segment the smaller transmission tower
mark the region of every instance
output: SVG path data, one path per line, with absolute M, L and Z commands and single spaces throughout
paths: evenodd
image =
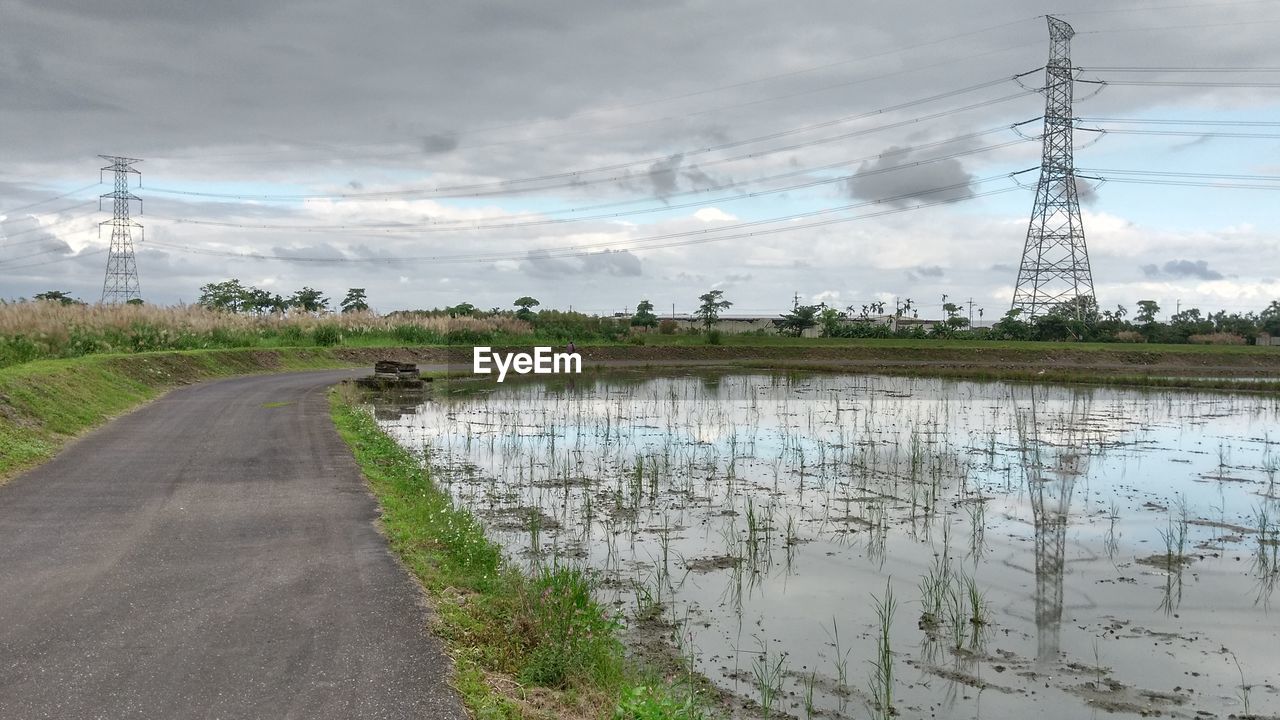
M 117 304 L 140 298 L 140 288 L 131 232 L 136 226 L 141 231 L 142 226 L 131 219 L 131 202 L 138 201 L 141 214 L 141 199 L 129 191 L 128 182 L 130 174 L 138 175 L 140 184 L 140 172 L 132 166 L 143 161 L 125 157 L 100 155 L 111 164 L 103 167 L 100 172 L 111 170 L 114 174 L 114 190 L 100 197 L 113 199 L 113 218 L 102 222 L 100 226 L 111 226 L 111 239 L 101 300 L 102 304 Z
M 1073 155 L 1073 107 L 1074 69 L 1071 62 L 1070 45 L 1075 30 L 1067 23 L 1049 15 L 1050 56 L 1046 69 L 1045 106 L 1041 172 L 1012 303 L 1013 308 L 1023 310 L 1024 318 L 1034 317 L 1060 304 L 1094 296 L 1093 282 L 1078 201 Z

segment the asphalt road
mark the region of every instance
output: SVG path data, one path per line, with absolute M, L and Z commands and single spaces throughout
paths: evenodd
M 350 373 L 343 371 L 238 378 L 182 388 L 66 447 L 54 460 L 0 487 L 0 718 L 464 718 L 456 694 L 446 685 L 448 662 L 426 628 L 429 615 L 415 583 L 393 558 L 374 525 L 377 510 L 345 445 L 331 425 L 324 388 Z

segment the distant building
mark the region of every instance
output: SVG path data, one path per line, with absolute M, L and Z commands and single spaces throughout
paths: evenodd
M 714 328 L 724 333 L 733 334 L 741 334 L 759 332 L 766 334 L 779 334 L 782 321 L 781 315 L 743 315 L 725 314 L 720 316 Z M 880 315 L 866 318 L 853 317 L 841 321 L 846 325 L 884 325 L 893 330 L 921 327 L 925 332 L 929 332 L 941 321 L 908 317 L 895 317 L 891 315 Z M 676 321 L 681 329 L 696 330 L 704 328 L 702 322 L 698 317 L 687 314 L 668 315 L 667 317 Z M 821 333 L 821 326 L 814 326 L 802 332 L 802 337 L 819 337 Z

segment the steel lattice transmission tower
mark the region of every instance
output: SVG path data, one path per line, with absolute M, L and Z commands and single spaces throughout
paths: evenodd
M 113 217 L 99 226 L 111 226 L 111 238 L 101 301 L 105 304 L 117 304 L 140 298 L 140 288 L 133 246 L 132 229 L 136 227 L 141 230 L 142 226 L 131 219 L 131 203 L 138 200 L 141 213 L 141 199 L 129 191 L 128 184 L 130 174 L 138 175 L 141 184 L 140 173 L 133 165 L 143 161 L 126 157 L 101 155 L 110 165 L 101 168 L 101 173 L 109 170 L 114 173 L 114 190 L 99 197 L 113 199 Z
M 1071 62 L 1070 45 L 1075 30 L 1067 23 L 1049 15 L 1050 55 L 1046 69 L 1044 129 L 1041 172 L 1012 303 L 1013 308 L 1022 309 L 1025 317 L 1034 317 L 1061 303 L 1094 296 L 1094 288 L 1079 206 L 1073 157 L 1073 107 L 1074 69 Z

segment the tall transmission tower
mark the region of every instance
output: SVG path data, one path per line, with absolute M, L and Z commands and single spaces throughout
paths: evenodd
M 1013 308 L 1022 309 L 1025 317 L 1034 317 L 1064 302 L 1071 302 L 1083 297 L 1094 298 L 1094 288 L 1079 206 L 1073 157 L 1073 107 L 1074 69 L 1071 62 L 1070 43 L 1075 31 L 1069 24 L 1049 15 L 1050 55 L 1046 69 L 1044 128 L 1041 172 L 1012 303 Z
M 140 288 L 132 238 L 132 228 L 143 228 L 139 223 L 132 220 L 130 214 L 132 201 L 138 201 L 141 214 L 141 199 L 129 191 L 128 184 L 130 174 L 138 175 L 140 184 L 140 172 L 132 166 L 142 160 L 117 156 L 99 155 L 111 164 L 102 168 L 100 172 L 111 170 L 114 174 L 114 190 L 99 197 L 113 199 L 113 218 L 102 222 L 100 226 L 111 226 L 111 239 L 101 300 L 102 304 L 117 304 L 140 298 Z

